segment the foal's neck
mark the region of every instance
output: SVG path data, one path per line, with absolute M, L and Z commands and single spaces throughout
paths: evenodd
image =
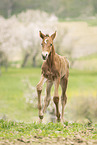
M 51 68 L 54 64 L 54 60 L 55 52 L 54 45 L 52 45 L 52 50 L 48 57 L 47 62 L 48 66 Z

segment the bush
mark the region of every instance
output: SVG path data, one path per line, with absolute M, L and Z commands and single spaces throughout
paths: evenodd
M 89 96 L 91 97 L 79 97 L 73 98 L 73 101 L 72 99 L 69 105 L 68 103 L 67 109 L 70 114 L 71 118 L 74 120 L 82 120 L 87 119 L 91 122 L 92 121 L 97 121 L 97 97 L 93 97 Z

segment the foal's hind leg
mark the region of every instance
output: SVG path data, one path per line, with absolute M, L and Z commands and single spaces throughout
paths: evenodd
M 60 117 L 59 106 L 59 99 L 58 90 L 60 82 L 60 78 L 57 78 L 54 82 L 54 87 L 55 87 L 53 100 L 55 104 L 56 108 L 56 111 L 57 121 L 60 121 Z
M 62 122 L 64 122 L 64 109 L 67 102 L 67 100 L 66 91 L 68 82 L 68 78 L 65 77 L 65 76 L 61 79 L 60 83 L 62 90 L 61 100 L 62 108 L 62 118 L 61 116 Z

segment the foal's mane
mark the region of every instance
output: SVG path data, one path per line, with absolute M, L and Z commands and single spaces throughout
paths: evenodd
M 49 34 L 46 34 L 46 37 L 49 37 Z

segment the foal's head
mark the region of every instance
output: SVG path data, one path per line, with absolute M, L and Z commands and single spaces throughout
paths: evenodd
M 45 60 L 47 59 L 49 55 L 52 51 L 53 41 L 56 35 L 56 32 L 54 33 L 50 36 L 48 34 L 44 35 L 41 31 L 39 32 L 41 39 L 42 37 L 42 44 L 41 42 L 42 48 L 42 59 Z

